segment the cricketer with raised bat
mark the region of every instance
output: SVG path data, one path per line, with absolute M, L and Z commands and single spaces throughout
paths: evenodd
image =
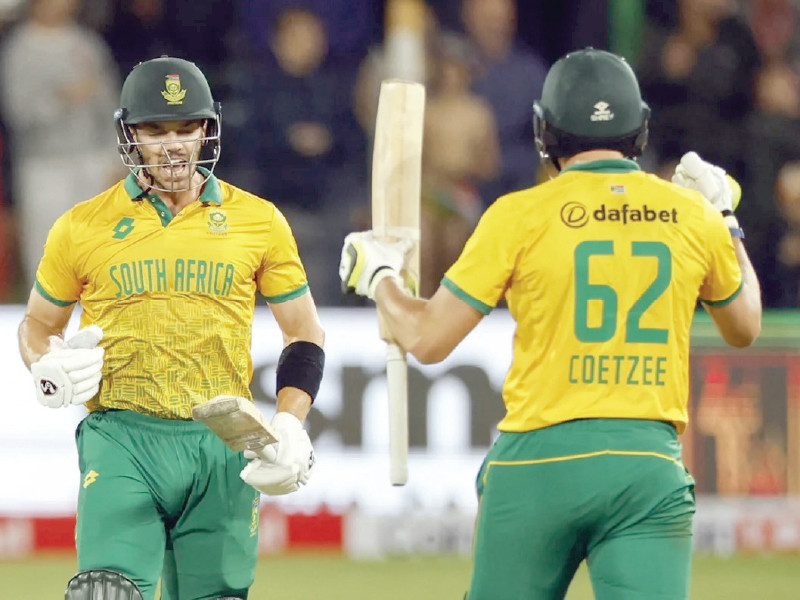
M 159 578 L 163 600 L 246 598 L 255 575 L 260 492 L 277 495 L 291 493 L 307 482 L 313 463 L 313 449 L 303 423 L 320 384 L 324 365 L 323 334 L 290 226 L 275 205 L 218 179 L 212 172 L 219 158 L 221 114 L 202 71 L 190 61 L 163 56 L 136 65 L 125 80 L 115 118 L 120 156 L 131 173 L 112 188 L 64 213 L 51 228 L 19 333 L 20 353 L 33 374 L 37 398 L 45 407 L 58 408 L 85 404 L 89 413 L 76 430 L 81 473 L 76 534 L 79 573 L 67 584 L 66 600 L 153 600 Z M 252 372 L 250 349 L 256 293 L 264 294 L 283 335 L 284 347 L 277 368 L 277 410 L 270 424 L 279 441 L 250 460 L 229 448 L 206 425 L 192 420 L 192 407 L 222 395 L 252 399 L 249 389 Z M 82 305 L 81 329 L 66 340 L 62 337 L 76 302 Z
M 506 412 L 498 427 L 501 432 L 478 473 L 477 490 L 480 500 L 474 540 L 474 563 L 468 600 L 562 600 L 579 563 L 586 560 L 597 600 L 676 600 L 688 598 L 695 484 L 682 462 L 678 436 L 687 426 L 689 330 L 699 298 L 726 342 L 739 348 L 751 344 L 761 331 L 760 287 L 742 243 L 743 233 L 733 213 L 736 197 L 724 171 L 689 152 L 681 160 L 672 183 L 642 171 L 636 161 L 646 143 L 649 113 L 630 65 L 614 54 L 589 48 L 564 55 L 548 71 L 540 100 L 534 103 L 534 131 L 540 151 L 559 174 L 544 184 L 502 196 L 489 207 L 431 299 L 411 298 L 397 277 L 408 244 L 379 242 L 369 231 L 347 236 L 339 273 L 346 287 L 374 299 L 390 337 L 424 364 L 443 360 L 503 297 L 516 324 L 512 362 L 502 390 Z

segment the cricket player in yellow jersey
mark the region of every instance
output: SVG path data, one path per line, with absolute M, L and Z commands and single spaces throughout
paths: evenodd
M 309 479 L 314 451 L 302 424 L 320 384 L 324 362 L 323 333 L 290 227 L 280 211 L 271 203 L 217 179 L 213 172 L 220 150 L 220 105 L 214 101 L 204 74 L 190 61 L 162 56 L 139 64 L 126 77 L 115 117 L 120 153 L 131 174 L 100 195 L 76 206 L 58 219 L 49 235 L 19 335 L 21 354 L 33 373 L 39 402 L 52 408 L 85 404 L 90 412 L 76 431 L 81 473 L 76 536 L 79 572 L 67 585 L 66 600 L 152 600 L 160 577 L 163 600 L 246 598 L 253 580 L 257 553 L 259 490 L 274 495 L 294 492 Z M 271 423 L 279 436 L 277 451 L 251 460 L 228 449 L 205 425 L 191 420 L 192 407 L 222 393 L 251 398 L 251 330 L 256 294 L 263 293 L 282 332 L 284 344 L 277 371 L 277 411 Z M 66 339 L 62 337 L 76 302 L 82 305 L 81 330 Z
M 500 434 L 481 467 L 477 483 L 480 504 L 474 543 L 474 565 L 469 600 L 547 600 L 563 598 L 579 564 L 586 559 L 598 600 L 682 599 L 688 597 L 694 505 L 693 480 L 682 463 L 678 436 L 687 425 L 689 330 L 699 297 L 727 343 L 747 347 L 760 333 L 761 308 L 759 285 L 742 244 L 742 233 L 733 214 L 733 192 L 724 172 L 690 152 L 682 160 L 673 184 L 641 171 L 636 161 L 646 142 L 649 107 L 643 102 L 635 75 L 624 59 L 602 50 L 584 49 L 564 56 L 551 67 L 534 110 L 534 128 L 540 150 L 559 172 L 555 178 L 536 187 L 501 196 L 488 209 L 431 300 L 411 298 L 396 281 L 406 246 L 377 242 L 369 231 L 346 237 L 339 273 L 346 287 L 375 299 L 384 324 L 395 341 L 425 364 L 442 360 L 503 297 L 516 323 L 512 363 L 502 390 L 506 413 L 499 425 Z

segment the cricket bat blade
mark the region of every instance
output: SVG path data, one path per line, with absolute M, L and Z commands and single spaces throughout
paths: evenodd
M 240 396 L 226 395 L 219 395 L 207 402 L 192 407 L 192 420 L 205 423 L 232 451 L 239 452 L 246 450 L 257 451 L 278 441 L 277 433 L 273 429 L 265 420 L 263 415 L 258 409 L 253 402 Z
M 424 125 L 425 87 L 419 83 L 388 78 L 381 83 L 374 140 L 372 170 L 372 230 L 377 239 L 391 241 L 401 239 L 411 240 L 413 246 L 406 258 L 400 274 L 410 292 L 416 296 L 419 290 L 420 256 L 419 250 L 420 234 L 420 203 L 422 148 Z M 408 482 L 408 381 L 406 355 L 394 342 L 379 318 L 381 336 L 387 343 L 386 365 L 389 411 L 390 478 L 392 485 L 401 486 Z

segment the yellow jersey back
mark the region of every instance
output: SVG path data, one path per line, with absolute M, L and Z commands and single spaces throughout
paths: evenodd
M 621 159 L 594 161 L 567 168 L 549 182 L 501 197 L 488 208 L 456 263 L 447 271 L 442 285 L 485 314 L 504 297 L 516 325 L 512 364 L 502 390 L 507 413 L 498 427 L 504 431 L 527 431 L 570 420 L 585 418 L 631 418 L 670 421 L 682 432 L 687 422 L 689 331 L 698 298 L 711 305 L 729 303 L 741 289 L 741 275 L 730 234 L 721 215 L 701 195 L 641 171 L 635 162 Z

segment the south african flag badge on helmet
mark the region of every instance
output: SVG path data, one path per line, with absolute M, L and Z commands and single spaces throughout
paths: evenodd
M 186 90 L 181 88 L 180 76 L 177 74 L 168 74 L 165 78 L 165 90 L 161 91 L 162 96 L 167 100 L 167 104 L 174 105 L 182 104 L 183 99 L 186 94 Z

